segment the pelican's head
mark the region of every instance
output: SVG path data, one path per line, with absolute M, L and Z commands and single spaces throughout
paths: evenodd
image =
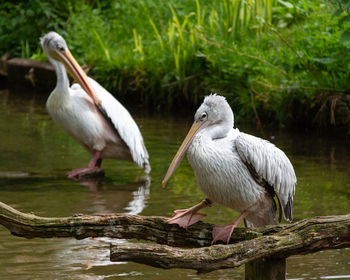
M 225 98 L 225 97 L 214 94 L 205 97 L 205 98 L 202 104 L 195 113 L 194 122 L 191 128 L 182 144 L 169 167 L 162 184 L 164 186 L 178 166 L 183 158 L 186 152 L 191 144 L 194 137 L 200 132 L 204 133 L 213 139 L 221 138 L 226 137 L 229 132 L 233 127 L 234 120 L 233 113 L 230 107 Z
M 65 52 L 69 51 L 67 45 L 65 41 L 58 33 L 54 32 L 49 32 L 44 36 L 40 38 L 40 41 L 43 49 L 45 53 L 49 59 L 53 59 L 58 61 L 62 61 L 60 56 L 64 56 Z
M 77 83 L 79 83 L 83 89 L 87 92 L 93 100 L 96 105 L 100 106 L 100 101 L 96 97 L 95 93 L 93 89 L 89 83 L 87 76 L 78 63 L 71 54 L 65 41 L 58 33 L 54 32 L 50 32 L 43 36 L 40 40 L 43 49 L 48 58 L 53 65 L 57 64 L 57 62 L 61 62 Z
M 194 121 L 200 125 L 200 130 L 205 129 L 208 136 L 209 136 L 213 139 L 225 137 L 230 130 L 232 129 L 234 121 L 233 113 L 229 105 L 224 97 L 216 94 L 212 94 L 204 98 L 202 105 L 198 109 L 195 114 Z

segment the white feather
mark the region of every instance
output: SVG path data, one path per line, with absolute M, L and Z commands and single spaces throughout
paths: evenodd
M 91 85 L 95 90 L 97 96 L 101 101 L 101 107 L 102 107 L 113 124 L 118 133 L 129 149 L 133 160 L 136 163 L 141 167 L 148 173 L 150 172 L 150 168 L 148 160 L 149 156 L 144 144 L 143 138 L 139 129 L 136 123 L 130 114 L 122 104 L 116 99 L 106 90 L 97 82 L 93 78 L 88 77 L 89 81 Z M 71 87 L 78 87 L 82 90 L 79 84 L 75 84 Z
M 271 185 L 279 196 L 283 207 L 287 205 L 289 199 L 293 200 L 293 196 L 295 191 L 295 186 L 297 181 L 293 166 L 288 158 L 283 151 L 279 149 L 273 144 L 265 140 L 245 133 L 241 133 L 235 140 L 235 147 L 242 160 L 252 165 L 255 169 L 257 173 Z
M 251 166 L 258 175 L 274 188 L 279 197 L 287 220 L 292 220 L 292 203 L 296 181 L 296 177 L 292 164 L 284 153 L 270 142 L 241 132 L 233 127 L 234 120 L 233 113 L 229 105 L 223 97 L 216 95 L 210 95 L 205 98 L 203 103 L 195 114 L 195 123 L 201 127 L 194 136 L 187 152 L 188 159 L 194 171 L 198 184 L 207 197 L 211 200 L 229 207 L 240 212 L 248 211 L 247 221 L 256 226 L 272 223 L 275 221 L 275 214 L 270 211 L 274 208 L 274 204 L 267 190 L 256 179 L 247 165 Z
M 73 137 L 95 156 L 95 152 L 99 152 L 98 156 L 101 158 L 114 158 L 124 160 L 132 160 L 145 170 L 147 173 L 150 171 L 149 158 L 141 133 L 137 125 L 127 110 L 108 92 L 93 79 L 88 78 L 90 84 L 93 89 L 94 94 L 85 92 L 79 84 L 73 84 L 70 88 L 65 66 L 77 81 L 85 87 L 85 75 L 69 51 L 66 43 L 60 35 L 54 32 L 50 32 L 40 39 L 44 51 L 50 61 L 56 70 L 57 80 L 56 87 L 50 95 L 47 102 L 47 108 L 52 118 L 68 132 Z M 100 103 L 98 108 L 94 103 L 97 99 Z M 95 95 L 93 98 L 89 95 Z M 96 161 L 98 158 L 92 158 Z
M 237 211 L 242 212 L 252 205 L 256 203 L 264 193 L 264 189 L 255 182 L 248 170 L 233 146 L 235 140 L 240 133 L 238 129 L 232 129 L 226 137 L 217 139 L 212 139 L 206 134 L 204 130 L 195 136 L 187 152 L 188 159 L 194 171 L 198 184 L 207 197 L 213 201 L 231 208 Z

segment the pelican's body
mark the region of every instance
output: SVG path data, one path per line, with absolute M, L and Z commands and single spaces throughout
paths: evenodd
M 87 168 L 75 170 L 69 173 L 69 177 L 73 177 L 83 172 L 89 171 L 100 166 L 101 162 L 103 158 L 113 158 L 121 160 L 134 161 L 148 173 L 150 170 L 147 151 L 144 145 L 143 139 L 137 125 L 127 110 L 108 92 L 94 80 L 86 76 L 75 61 L 70 54 L 63 38 L 56 33 L 50 32 L 41 39 L 42 46 L 46 54 L 56 71 L 57 77 L 57 84 L 55 88 L 48 98 L 46 106 L 53 120 L 62 127 L 71 136 L 93 155 L 93 157 Z M 73 84 L 70 88 L 66 68 L 80 84 Z
M 193 169 L 198 184 L 204 194 L 211 200 L 240 212 L 244 211 L 246 206 L 257 200 L 257 198 L 264 194 L 263 188 L 256 184 L 254 180 L 250 175 L 248 170 L 240 158 L 235 149 L 235 140 L 240 132 L 237 130 L 232 130 L 230 134 L 226 137 L 214 140 L 202 133 L 197 134 L 188 150 L 187 154 L 188 160 Z
M 202 191 L 207 197 L 206 201 L 192 208 L 183 210 L 177 210 L 169 223 L 175 223 L 185 227 L 201 219 L 204 216 L 196 211 L 214 202 L 227 206 L 241 213 L 240 218 L 232 225 L 224 227 L 215 227 L 213 233 L 214 241 L 221 240 L 228 242 L 234 228 L 244 219 L 247 226 L 261 226 L 275 223 L 276 204 L 273 198 L 277 194 L 286 220 L 292 221 L 292 203 L 296 179 L 293 167 L 289 160 L 283 152 L 268 141 L 241 132 L 233 127 L 233 113 L 223 96 L 211 95 L 205 98 L 204 102 L 198 110 L 195 116 L 195 121 L 190 131 L 169 169 L 164 183 L 168 180 L 178 165 L 183 155 L 186 151 L 189 162 L 193 169 L 198 184 Z

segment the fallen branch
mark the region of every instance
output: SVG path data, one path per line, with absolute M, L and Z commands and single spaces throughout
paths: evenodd
M 72 237 L 78 239 L 82 239 L 90 237 L 104 237 L 153 241 L 157 243 L 174 246 L 193 247 L 207 246 L 211 245 L 211 225 L 201 222 L 194 225 L 187 229 L 180 228 L 176 225 L 170 225 L 166 223 L 167 218 L 161 217 L 147 217 L 131 215 L 117 214 L 86 215 L 78 214 L 71 217 L 55 218 L 50 218 L 40 217 L 33 214 L 28 214 L 20 212 L 5 204 L 0 202 L 0 223 L 5 227 L 14 235 L 29 238 Z M 238 242 L 262 234 L 261 232 L 252 230 L 238 229 L 230 242 Z
M 211 245 L 211 233 L 212 225 L 200 222 L 187 229 L 180 228 L 176 225 L 170 225 L 166 223 L 167 218 L 159 217 L 147 217 L 117 214 L 99 215 L 76 215 L 72 217 L 58 218 L 45 218 L 20 212 L 0 202 L 0 223 L 10 230 L 12 234 L 28 238 L 73 237 L 79 239 L 90 237 L 106 237 L 132 239 L 139 239 L 151 241 L 166 245 L 147 243 L 125 243 L 111 245 L 111 261 L 132 261 L 164 268 L 186 268 L 195 269 L 201 272 L 206 272 L 219 269 L 236 267 L 256 259 L 267 258 L 285 258 L 291 255 L 312 253 L 321 250 L 350 247 L 350 215 L 319 217 L 303 220 L 290 224 L 251 229 L 236 228 L 230 241 L 231 245 Z
M 214 245 L 209 247 L 186 249 L 154 244 L 131 243 L 125 244 L 115 244 L 111 245 L 111 261 L 133 261 L 158 267 L 165 268 L 188 268 L 197 270 L 201 272 L 207 272 L 220 269 L 237 267 L 254 260 L 262 258 L 285 258 L 292 255 L 299 254 L 307 254 L 322 250 L 339 248 L 350 247 L 350 215 L 339 216 L 321 217 L 310 219 L 306 219 L 293 224 L 283 226 L 283 229 L 277 228 L 277 232 L 270 231 L 265 234 L 251 240 L 242 241 L 236 244 L 224 245 Z

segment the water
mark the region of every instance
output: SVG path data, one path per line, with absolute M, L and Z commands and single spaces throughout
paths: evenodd
M 146 215 L 157 215 L 170 216 L 173 210 L 191 206 L 199 202 L 203 197 L 195 182 L 192 171 L 187 161 L 183 162 L 173 176 L 166 189 L 161 188 L 160 183 L 171 160 L 192 122 L 192 115 L 187 118 L 156 116 L 148 117 L 139 112 L 133 112 L 142 130 L 147 148 L 151 156 L 152 176 L 151 185 L 142 180 L 143 173 L 134 164 L 109 160 L 104 161 L 103 166 L 107 175 L 102 183 L 94 185 L 82 185 L 67 179 L 64 174 L 72 169 L 85 166 L 90 158 L 86 151 L 52 122 L 44 107 L 46 96 L 25 92 L 13 94 L 3 89 L 0 93 L 0 200 L 21 211 L 48 217 L 61 217 L 81 213 L 90 214 L 119 212 Z M 105 238 L 77 240 L 69 238 L 63 239 L 37 239 L 29 240 L 12 236 L 4 227 L 0 226 L 0 279 L 202 279 L 243 279 L 243 267 L 236 269 L 222 270 L 198 276 L 195 271 L 177 269 L 163 270 L 133 263 L 109 263 L 109 243 L 114 242 L 127 242 L 123 240 L 118 241 Z M 284 131 L 265 131 L 264 136 L 285 151 L 293 163 L 298 179 L 294 208 L 295 220 L 320 215 L 348 214 L 350 207 L 350 157 L 348 140 L 333 136 L 320 136 L 309 133 L 299 133 Z M 326 251 L 306 256 L 296 256 L 288 258 L 287 263 L 288 279 L 350 279 L 350 249 Z M 228 209 L 217 205 L 202 211 L 208 214 L 204 221 L 220 224 L 229 224 L 238 214 Z M 242 131 L 261 136 L 254 128 L 245 128 L 237 124 Z

